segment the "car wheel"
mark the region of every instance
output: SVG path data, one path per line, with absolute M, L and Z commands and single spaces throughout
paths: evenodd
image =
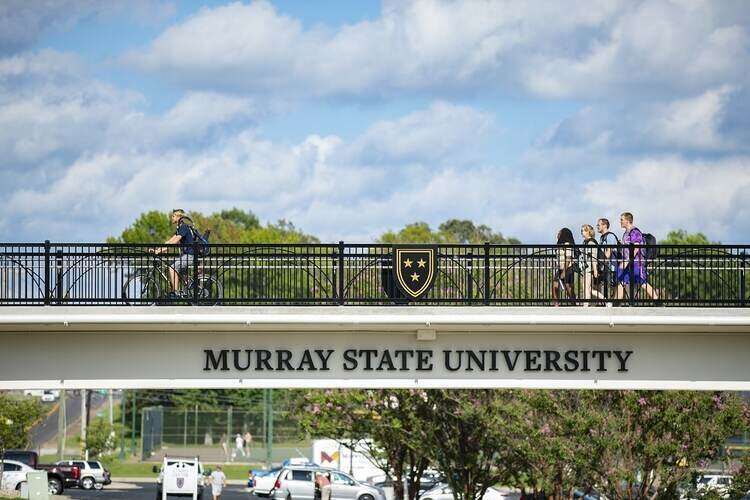
M 100 482 L 95 482 L 94 485 L 94 489 L 98 490 L 102 490 L 104 486 L 104 484 Z
M 292 500 L 292 498 L 290 494 L 287 494 L 286 499 L 287 500 Z
M 20 482 L 16 485 L 16 490 L 19 491 L 20 491 L 23 485 L 27 483 L 24 481 Z
M 59 479 L 53 478 L 48 478 L 48 490 L 50 494 L 55 495 L 60 495 L 63 491 L 63 487 L 62 483 Z
M 81 480 L 81 485 L 83 489 L 87 490 L 91 490 L 94 486 L 95 482 L 93 478 L 89 477 L 86 477 Z
M 357 499 L 360 500 L 374 500 L 374 498 L 372 495 L 368 494 L 363 494 Z

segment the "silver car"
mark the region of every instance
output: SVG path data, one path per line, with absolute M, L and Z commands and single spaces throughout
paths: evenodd
M 292 466 L 283 468 L 277 477 L 273 496 L 278 500 L 314 500 L 315 494 L 315 473 L 331 473 L 331 497 L 337 500 L 385 500 L 385 496 L 382 490 L 373 486 L 355 480 L 345 473 L 332 469 L 307 466 Z

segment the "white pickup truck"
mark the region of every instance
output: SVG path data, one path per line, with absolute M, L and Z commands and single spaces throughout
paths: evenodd
M 162 465 L 157 481 L 157 498 L 166 500 L 167 495 L 171 495 L 192 497 L 195 500 L 199 500 L 203 499 L 203 492 L 206 484 L 206 480 L 203 467 L 198 458 L 186 458 L 164 457 Z

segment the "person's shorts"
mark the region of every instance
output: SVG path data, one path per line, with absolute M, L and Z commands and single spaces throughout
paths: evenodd
M 194 260 L 194 255 L 190 254 L 183 254 L 173 261 L 172 266 L 177 272 L 181 272 L 189 268 L 193 264 Z
M 647 278 L 644 271 L 643 273 L 640 268 L 636 266 L 635 272 L 633 274 L 633 283 L 639 285 L 647 283 Z M 622 269 L 618 269 L 618 273 L 617 278 L 618 282 L 624 284 L 630 284 L 630 276 L 629 267 Z
M 568 267 L 564 272 L 559 269 L 555 269 L 555 280 L 560 279 L 562 280 L 563 284 L 568 285 L 572 285 L 574 281 L 574 271 L 572 267 Z

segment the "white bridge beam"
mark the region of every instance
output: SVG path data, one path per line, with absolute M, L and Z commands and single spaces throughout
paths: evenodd
M 551 388 L 750 390 L 750 311 L 743 309 L 660 308 L 385 307 L 7 307 L 0 309 L 0 389 L 88 388 L 375 387 L 506 387 Z

